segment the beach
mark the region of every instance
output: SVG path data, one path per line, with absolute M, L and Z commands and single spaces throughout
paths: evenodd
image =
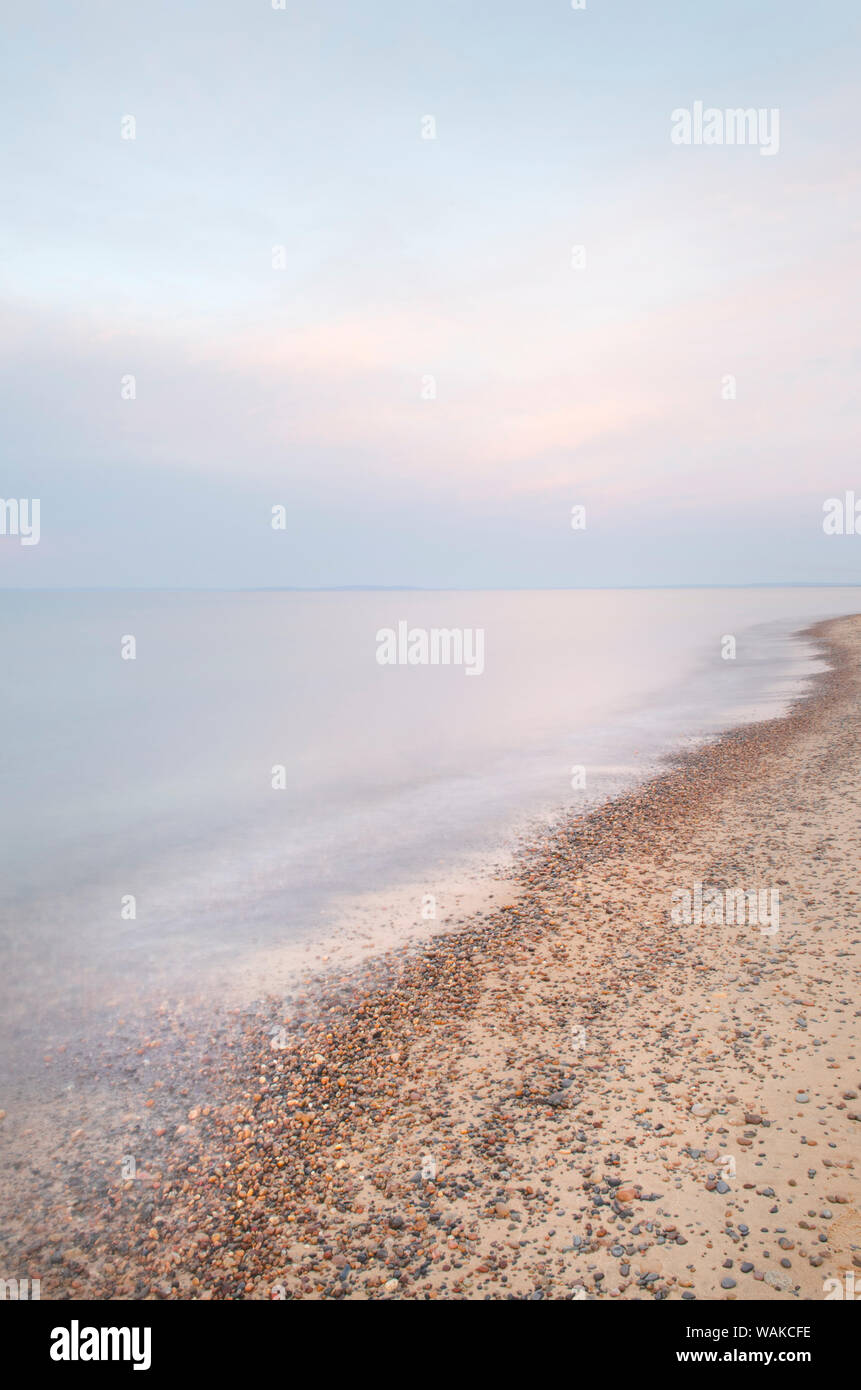
M 129 1104 L 121 1120 L 70 1129 L 75 1101 L 56 1113 L 52 1134 L 15 1131 L 5 1161 L 4 1267 L 41 1280 L 42 1298 L 343 1299 L 810 1299 L 837 1298 L 861 1269 L 861 1011 L 859 1007 L 861 856 L 861 617 L 819 623 L 810 633 L 831 667 L 785 717 L 734 729 L 589 815 L 568 814 L 521 852 L 490 907 L 416 947 L 393 950 L 362 969 L 321 975 L 287 1011 L 277 997 L 214 1026 L 202 1015 L 160 1016 L 146 1038 L 129 1038 L 122 1063 L 93 1064 L 92 1088 L 110 1090 L 121 1070 Z

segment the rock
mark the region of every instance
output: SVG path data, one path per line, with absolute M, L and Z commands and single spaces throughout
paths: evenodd
M 721 1280 L 721 1287 L 726 1290 L 732 1289 L 736 1287 L 737 1281 L 728 1275 Z
M 780 1275 L 772 1271 L 765 1273 L 765 1282 L 771 1287 L 779 1291 L 787 1292 L 793 1289 L 794 1285 L 792 1280 L 787 1275 Z
M 546 1096 L 534 1098 L 538 1103 L 545 1104 L 555 1108 L 569 1105 L 571 1099 L 566 1090 L 559 1090 Z

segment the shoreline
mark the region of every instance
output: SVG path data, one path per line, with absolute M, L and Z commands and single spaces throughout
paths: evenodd
M 136 1176 L 123 1182 L 109 1145 L 78 1163 L 77 1202 L 58 1226 L 62 1178 L 7 1249 L 6 1266 L 42 1280 L 42 1297 L 820 1298 L 824 1279 L 861 1266 L 861 1187 L 851 1164 L 861 1125 L 861 1031 L 850 1001 L 861 958 L 857 890 L 857 816 L 845 809 L 857 795 L 859 618 L 837 618 L 806 630 L 836 661 L 783 716 L 738 727 L 675 760 L 669 770 L 583 816 L 566 815 L 519 858 L 518 885 L 498 884 L 502 905 L 454 928 L 308 986 L 289 1020 L 278 1001 L 233 1015 L 240 1031 L 222 1044 L 198 1039 L 198 1061 L 175 1074 L 152 1041 L 150 1087 L 124 1127 Z M 780 887 L 780 930 L 774 937 L 743 927 L 676 926 L 669 921 L 671 890 L 698 882 Z M 827 841 L 839 811 L 848 816 L 842 850 Z M 808 1035 L 828 1028 L 830 1062 L 824 1063 Z M 836 920 L 824 912 L 840 875 Z M 824 932 L 827 954 L 811 943 Z M 791 1098 L 782 1083 L 799 1078 Z
M 149 773 L 138 767 L 127 789 L 113 773 L 115 744 L 130 732 L 124 690 L 106 684 L 103 734 L 87 725 L 90 707 L 84 688 L 70 689 L 71 706 L 57 711 L 38 681 L 22 689 L 21 751 L 9 771 L 3 930 L 10 970 L 0 989 L 5 1057 L 3 1105 L 11 1109 L 6 1083 L 42 1084 L 41 1051 L 107 1031 L 117 1017 L 141 1017 L 164 1001 L 184 1007 L 215 999 L 243 1006 L 270 989 L 288 992 L 307 967 L 365 957 L 423 932 L 422 895 L 437 895 L 437 917 L 463 915 L 485 870 L 570 808 L 579 812 L 661 770 L 664 757 L 743 721 L 761 717 L 805 687 L 814 668 L 796 631 L 830 606 L 799 591 L 765 603 L 751 593 L 729 604 L 649 597 L 624 605 L 617 635 L 606 635 L 611 599 L 540 603 L 514 593 L 482 618 L 494 624 L 497 665 L 484 682 L 469 682 L 465 735 L 450 733 L 465 690 L 400 680 L 384 683 L 397 734 L 376 773 L 376 722 L 365 753 L 347 759 L 341 777 L 331 778 L 338 700 L 318 699 L 307 733 L 312 765 L 321 758 L 319 801 L 305 767 L 286 797 L 272 797 L 258 784 L 288 712 L 258 693 L 286 678 L 293 661 L 268 664 L 265 643 L 252 664 L 265 679 L 244 678 L 239 698 L 249 729 L 274 723 L 272 737 L 238 740 L 203 767 L 179 750 L 176 766 L 168 756 L 175 726 L 197 713 L 222 726 L 228 692 L 217 680 L 204 694 L 191 676 L 177 691 L 176 709 L 157 723 L 161 753 Z M 55 751 L 64 773 L 46 803 L 29 778 L 32 760 L 53 746 L 62 719 L 79 731 Z M 18 625 L 22 660 L 61 637 L 51 604 Z M 213 600 L 207 622 L 230 620 L 233 639 L 256 643 L 260 628 Z M 169 625 L 171 641 L 196 650 L 198 620 L 191 609 Z M 68 604 L 62 638 L 76 645 L 93 616 Z M 722 661 L 711 633 L 738 632 L 738 661 Z M 115 903 L 136 887 L 140 920 L 118 918 Z M 336 633 L 363 616 L 344 606 L 330 616 Z M 427 697 L 436 711 L 422 736 L 413 724 Z M 354 710 L 365 712 L 375 682 L 365 682 Z M 588 790 L 576 783 L 574 764 L 588 764 Z M 320 687 L 337 685 L 329 668 L 314 675 Z M 277 615 L 288 623 L 306 620 L 288 606 Z M 307 721 L 310 711 L 300 700 L 291 717 Z M 534 635 L 515 660 L 522 630 Z M 349 663 L 362 657 L 354 645 L 343 653 Z M 148 677 L 160 687 L 166 673 L 153 669 Z M 455 602 L 450 619 L 468 617 Z M 155 620 L 144 604 L 140 624 Z M 655 640 L 640 639 L 651 622 Z M 571 640 L 553 638 L 560 624 Z

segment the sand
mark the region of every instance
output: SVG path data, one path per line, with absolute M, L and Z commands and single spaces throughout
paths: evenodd
M 128 1113 L 87 1148 L 86 1133 L 59 1133 L 41 1185 L 16 1169 L 4 1264 L 19 1277 L 42 1277 L 42 1297 L 536 1299 L 822 1299 L 861 1281 L 861 1011 L 859 1004 L 861 857 L 861 617 L 826 622 L 813 630 L 832 667 L 786 718 L 731 732 L 633 793 L 586 817 L 566 819 L 520 858 L 516 876 L 499 887 L 499 906 L 412 950 L 395 951 L 358 972 L 329 975 L 287 1014 L 277 1000 L 234 1019 L 232 1032 L 208 1036 L 206 1022 L 166 1019 L 132 1051 L 147 1061 L 127 1081 Z M 696 885 L 779 893 L 779 924 L 673 921 L 673 905 Z

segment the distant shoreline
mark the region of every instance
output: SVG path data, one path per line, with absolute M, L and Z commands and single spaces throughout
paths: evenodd
M 770 589 L 837 589 L 861 587 L 861 580 L 848 580 L 816 582 L 787 580 L 783 581 L 753 581 L 734 584 L 692 583 L 626 585 L 516 586 L 421 586 L 405 584 L 393 585 L 265 586 L 191 586 L 177 585 L 155 586 L 71 586 L 63 587 L 27 585 L 1 585 L 0 593 L 126 593 L 279 593 L 283 592 L 304 593 L 336 592 L 495 593 L 638 592 L 663 591 Z

